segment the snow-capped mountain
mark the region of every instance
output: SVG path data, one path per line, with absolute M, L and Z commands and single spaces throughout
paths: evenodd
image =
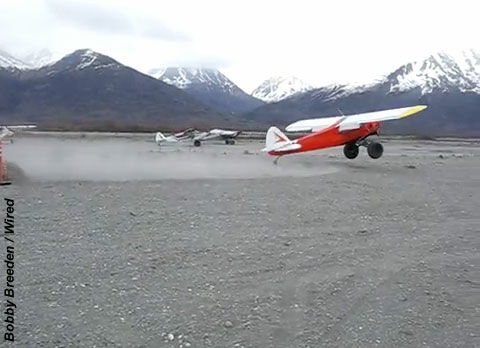
M 33 51 L 27 54 L 22 57 L 22 61 L 26 62 L 32 69 L 38 69 L 45 66 L 49 65 L 55 62 L 56 61 L 51 51 L 47 49 L 43 49 L 39 51 Z
M 464 50 L 464 51 L 433 54 L 422 60 L 418 60 L 404 65 L 388 75 L 373 80 L 367 83 L 361 84 L 335 84 L 311 89 L 311 98 L 317 100 L 321 99 L 324 102 L 330 102 L 353 95 L 377 89 L 381 85 L 388 86 L 388 92 L 395 94 L 419 89 L 423 95 L 439 92 L 455 91 L 480 93 L 480 53 L 473 50 Z
M 246 116 L 247 118 L 279 125 L 284 125 L 303 118 L 334 116 L 340 113 L 351 114 L 418 104 L 428 105 L 427 109 L 417 116 L 400 121 L 387 122 L 381 130 L 400 133 L 404 132 L 426 135 L 480 135 L 480 118 L 477 113 L 480 108 L 480 54 L 472 50 L 455 53 L 440 53 L 431 55 L 425 59 L 403 65 L 393 72 L 374 82 L 366 85 L 331 85 L 296 94 L 277 103 L 268 104 L 253 111 Z
M 26 121 L 57 129 L 61 128 L 74 129 L 78 127 L 109 130 L 120 129 L 154 129 L 158 127 L 175 130 L 190 127 L 206 128 L 214 126 L 219 127 L 239 127 L 246 122 L 219 112 L 205 105 L 184 91 L 152 78 L 109 57 L 88 49 L 82 49 L 67 55 L 55 63 L 39 69 L 4 71 L 0 70 L 0 119 L 4 121 Z
M 312 89 L 314 88 L 298 78 L 291 76 L 287 77 L 273 77 L 264 81 L 260 86 L 253 90 L 252 96 L 269 103 L 276 102 L 296 94 L 301 93 Z
M 205 104 L 224 112 L 233 113 L 235 114 L 249 111 L 263 104 L 261 101 L 247 94 L 236 85 L 218 70 L 209 68 L 168 67 L 170 68 L 154 69 L 149 72 L 149 75 L 185 91 L 193 96 Z
M 32 67 L 30 65 L 4 51 L 0 50 L 0 68 L 9 69 L 13 69 L 24 70 L 29 69 Z
M 480 93 L 480 54 L 473 50 L 469 50 L 456 53 L 457 54 L 439 53 L 432 55 L 426 59 L 407 64 L 401 67 L 388 77 L 391 86 L 390 91 L 394 93 L 408 91 L 417 88 L 421 89 L 423 95 L 437 91 L 443 92 L 454 89 L 458 89 L 462 92 L 471 92 Z
M 217 89 L 219 88 L 228 93 L 238 93 L 238 87 L 224 75 L 216 69 L 204 68 L 169 67 L 169 68 L 151 70 L 150 75 L 167 83 L 181 89 L 187 89 L 193 85 L 200 85 L 204 88 Z
M 47 71 L 51 74 L 57 72 L 68 70 L 77 70 L 92 69 L 96 70 L 101 69 L 118 69 L 124 66 L 123 65 L 111 58 L 89 49 L 81 49 L 67 55 L 54 64 L 43 67 L 38 71 Z

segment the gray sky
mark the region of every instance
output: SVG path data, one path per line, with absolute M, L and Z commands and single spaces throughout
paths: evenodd
M 472 48 L 478 49 L 480 45 L 478 38 L 479 1 L 404 0 L 395 2 L 386 0 L 278 1 L 178 0 L 158 1 L 136 0 L 0 0 L 0 48 L 18 56 L 46 48 L 59 57 L 76 49 L 87 48 L 109 55 L 123 63 L 145 72 L 152 68 L 177 65 L 218 68 L 248 93 L 266 78 L 277 75 L 295 75 L 314 85 L 366 81 L 388 72 L 409 61 L 424 57 L 431 53 Z

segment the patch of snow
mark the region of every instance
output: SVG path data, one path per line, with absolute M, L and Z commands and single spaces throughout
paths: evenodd
M 313 87 L 307 84 L 303 81 L 298 78 L 291 76 L 287 77 L 278 76 L 269 79 L 265 81 L 253 91 L 251 95 L 254 97 L 270 103 L 273 102 L 277 102 L 281 100 L 296 94 L 301 93 L 313 89 Z
M 159 79 L 165 73 L 166 69 L 167 68 L 157 68 L 149 71 L 148 74 L 149 75 L 157 79 Z
M 30 65 L 15 57 L 4 51 L 0 51 L 0 68 L 11 69 L 15 69 L 24 70 L 31 69 Z
M 234 93 L 238 88 L 225 76 L 219 71 L 215 69 L 205 68 L 175 67 L 171 67 L 167 68 L 159 68 L 150 70 L 148 74 L 153 77 L 181 89 L 185 89 L 197 84 L 205 88 L 220 89 L 228 93 Z
M 88 49 L 84 51 L 81 57 L 81 63 L 75 68 L 79 70 L 84 69 L 88 67 L 94 63 L 97 58 L 97 54 L 93 51 L 89 49 Z
M 108 64 L 98 65 L 93 68 L 96 70 L 100 69 L 111 68 L 115 69 L 119 68 L 119 65 L 115 63 L 112 63 Z

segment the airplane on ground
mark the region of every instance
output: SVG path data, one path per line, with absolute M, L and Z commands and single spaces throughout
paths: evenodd
M 24 125 L 6 126 L 8 125 L 1 126 L 0 124 L 0 140 L 2 140 L 6 138 L 13 137 L 16 131 L 19 131 L 31 129 L 35 129 L 37 125 Z M 10 141 L 13 142 L 12 138 Z
M 203 141 L 221 138 L 223 140 L 225 140 L 225 144 L 230 145 L 234 145 L 235 143 L 234 137 L 235 139 L 242 131 L 236 131 L 217 129 L 213 129 L 209 131 L 197 134 L 194 138 L 194 146 L 201 146 L 201 142 Z
M 283 155 L 304 152 L 331 147 L 344 145 L 343 153 L 349 159 L 355 159 L 358 155 L 360 146 L 366 147 L 369 156 L 374 159 L 380 158 L 383 153 L 383 148 L 382 144 L 366 139 L 371 135 L 376 135 L 382 121 L 399 119 L 407 117 L 424 110 L 427 106 L 423 105 L 387 110 L 352 115 L 310 119 L 302 120 L 292 123 L 286 127 L 286 131 L 291 132 L 312 132 L 296 140 L 291 140 L 276 127 L 270 127 L 266 136 L 266 145 L 263 151 L 273 156 L 277 156 L 273 163 L 277 164 L 279 158 Z
M 159 132 L 158 131 L 155 135 L 155 141 L 159 146 L 163 143 L 174 143 L 186 140 L 193 139 L 198 132 L 198 131 L 193 128 L 189 128 L 181 132 L 173 134 L 169 136 L 165 136 L 163 133 Z

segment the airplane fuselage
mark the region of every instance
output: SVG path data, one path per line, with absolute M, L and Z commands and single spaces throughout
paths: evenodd
M 376 133 L 380 126 L 380 122 L 370 122 L 364 124 L 357 129 L 345 131 L 339 131 L 339 127 L 335 127 L 325 132 L 318 132 L 306 135 L 296 140 L 296 143 L 301 145 L 300 148 L 287 151 L 275 151 L 275 150 L 268 152 L 270 155 L 279 156 L 283 155 L 310 151 L 343 145 L 368 136 L 369 135 Z

